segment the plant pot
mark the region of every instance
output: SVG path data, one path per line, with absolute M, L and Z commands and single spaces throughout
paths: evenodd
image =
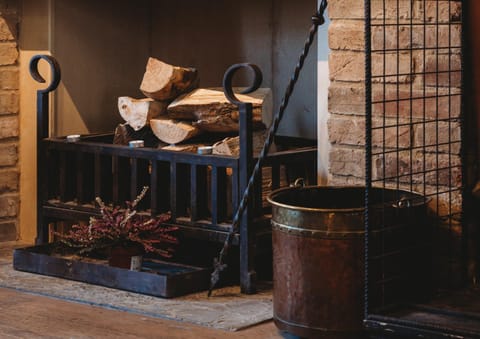
M 110 255 L 108 261 L 109 266 L 118 267 L 138 271 L 141 269 L 142 264 L 142 260 L 144 252 L 143 247 L 139 246 L 130 246 L 116 246 L 112 247 L 110 251 Z

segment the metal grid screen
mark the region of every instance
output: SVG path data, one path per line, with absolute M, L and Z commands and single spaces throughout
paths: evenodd
M 366 136 L 366 228 L 367 273 L 366 314 L 395 304 L 428 296 L 437 288 L 449 288 L 463 280 L 461 245 L 462 239 L 462 149 L 461 145 L 462 125 L 462 0 L 366 0 L 366 85 L 367 107 Z

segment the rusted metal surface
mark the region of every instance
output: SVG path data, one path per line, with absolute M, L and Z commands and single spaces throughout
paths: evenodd
M 319 210 L 317 205 L 329 198 L 327 194 L 322 200 L 314 199 L 316 188 L 289 188 L 274 192 L 269 199 L 272 204 L 274 291 L 273 295 L 274 307 L 274 321 L 279 328 L 302 337 L 335 336 L 339 338 L 349 338 L 356 337 L 362 332 L 363 284 L 363 209 L 359 208 L 340 211 L 331 206 L 331 210 Z
M 274 293 L 274 320 L 278 327 L 301 337 L 358 338 L 363 337 L 364 277 L 364 214 L 363 199 L 364 189 L 360 187 L 296 187 L 277 190 L 270 195 L 269 200 L 272 206 Z M 425 210 L 424 200 L 416 194 L 395 190 L 375 189 L 373 194 L 377 203 L 387 209 L 373 208 L 373 217 L 377 222 L 371 246 L 376 252 L 376 259 L 370 262 L 373 280 L 390 281 L 396 286 L 405 285 L 400 291 L 411 287 L 408 278 L 411 273 L 417 273 L 415 258 L 416 251 L 395 251 L 397 242 L 401 243 L 412 229 L 400 227 L 410 225 L 415 229 L 418 221 L 422 221 L 420 212 Z M 377 306 L 383 303 L 386 297 L 392 298 L 397 296 L 387 296 L 382 293 L 389 289 L 384 287 L 374 294 Z M 399 228 L 386 230 L 382 228 L 382 220 L 395 219 Z M 396 265 L 387 269 L 389 260 L 394 260 Z M 409 236 L 419 235 L 418 229 Z

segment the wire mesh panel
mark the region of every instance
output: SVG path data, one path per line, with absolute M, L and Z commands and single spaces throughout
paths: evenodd
M 462 0 L 367 0 L 365 4 L 366 26 L 366 86 L 367 108 L 366 135 L 366 230 L 366 261 L 366 317 L 372 319 L 372 314 L 384 315 L 402 305 L 428 302 L 438 296 L 439 291 L 450 291 L 463 286 L 466 280 L 466 265 L 462 214 L 464 178 L 462 164 L 462 41 Z M 378 202 L 372 193 L 373 188 L 394 189 L 397 193 L 394 198 L 386 194 Z M 416 192 L 415 199 L 404 199 L 405 192 Z M 404 223 L 400 222 L 402 214 L 408 217 Z M 425 208 L 412 211 L 423 204 Z M 413 316 L 414 322 L 422 322 Z

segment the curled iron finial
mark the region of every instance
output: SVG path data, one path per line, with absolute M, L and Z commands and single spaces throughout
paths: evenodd
M 225 95 L 232 104 L 239 105 L 243 103 L 235 96 L 232 85 L 232 81 L 234 76 L 237 71 L 243 68 L 253 71 L 254 77 L 252 85 L 241 92 L 241 94 L 245 94 L 253 92 L 259 88 L 263 80 L 263 76 L 260 68 L 256 65 L 249 63 L 241 63 L 239 64 L 235 64 L 229 67 L 225 73 L 223 80 L 223 86 Z
M 49 86 L 42 90 L 38 91 L 44 93 L 49 93 L 57 88 L 61 79 L 61 73 L 59 64 L 55 58 L 49 55 L 36 55 L 32 57 L 29 66 L 29 70 L 31 75 L 33 79 L 40 83 L 45 83 L 46 81 L 40 74 L 38 68 L 38 64 L 41 59 L 45 60 L 50 66 L 51 71 L 52 75 L 52 80 Z

